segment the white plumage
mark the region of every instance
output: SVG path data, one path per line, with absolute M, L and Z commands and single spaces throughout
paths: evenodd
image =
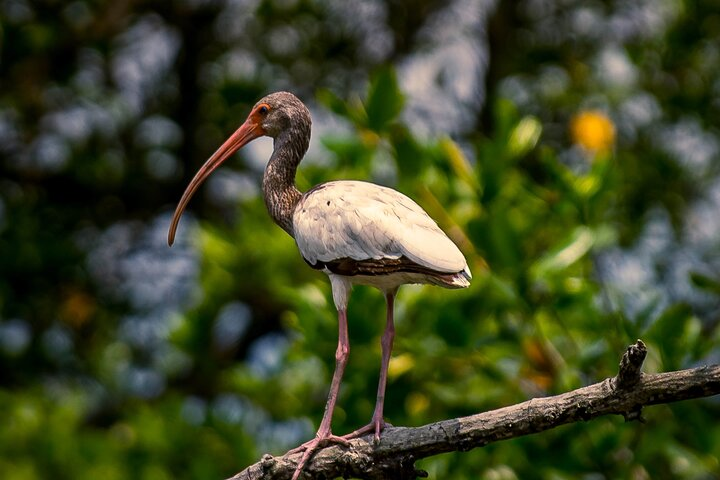
M 466 272 L 470 278 L 470 272 L 464 257 L 457 247 L 419 205 L 401 193 L 389 188 L 362 181 L 337 181 L 323 184 L 305 194 L 296 208 L 293 217 L 294 236 L 301 254 L 309 263 L 328 262 L 344 258 L 359 260 L 371 259 L 376 260 L 406 258 L 421 266 L 439 273 L 455 273 Z

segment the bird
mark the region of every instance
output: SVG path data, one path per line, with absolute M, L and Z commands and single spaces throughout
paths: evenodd
M 245 121 L 205 162 L 190 182 L 176 207 L 168 232 L 168 244 L 172 246 L 181 216 L 196 190 L 213 171 L 245 145 L 258 137 L 267 136 L 273 138 L 273 151 L 265 168 L 262 180 L 262 191 L 266 207 L 274 222 L 293 238 L 304 261 L 311 267 L 328 275 L 338 318 L 338 342 L 335 357 L 335 366 L 323 418 L 313 439 L 287 453 L 303 453 L 292 479 L 298 479 L 305 465 L 317 450 L 331 443 L 347 445 L 349 440 L 372 433 L 377 444 L 386 425 L 383 414 L 388 369 L 394 337 L 394 303 L 399 287 L 405 284 L 429 284 L 451 289 L 467 288 L 472 278 L 466 259 L 456 245 L 418 204 L 405 195 L 391 188 L 363 181 L 343 180 L 322 183 L 303 193 L 295 185 L 296 170 L 309 148 L 312 122 L 309 110 L 293 93 L 276 92 L 263 97 L 254 105 Z M 368 285 L 379 289 L 384 295 L 387 307 L 384 331 L 381 338 L 381 363 L 375 407 L 370 423 L 344 436 L 333 435 L 331 423 L 350 349 L 347 315 L 348 302 L 353 285 Z

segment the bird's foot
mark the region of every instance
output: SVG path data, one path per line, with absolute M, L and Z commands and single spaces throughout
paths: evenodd
M 324 433 L 318 432 L 313 439 L 287 452 L 284 456 L 302 452 L 304 452 L 299 462 L 293 475 L 292 480 L 297 480 L 305 466 L 315 452 L 320 449 L 332 443 L 337 443 L 346 447 L 349 446 L 349 439 L 346 439 L 345 436 L 337 436 L 328 431 Z
M 350 446 L 349 440 L 361 437 L 369 433 L 374 432 L 374 443 L 378 444 L 380 440 L 380 433 L 387 427 L 393 427 L 390 423 L 386 422 L 381 418 L 373 418 L 369 424 L 343 436 L 334 435 L 330 431 L 324 432 L 319 431 L 313 439 L 295 448 L 288 451 L 284 456 L 304 452 L 299 462 L 293 475 L 292 480 L 298 480 L 305 466 L 316 451 L 330 444 L 335 443 L 342 445 L 346 447 Z
M 358 438 L 374 431 L 374 443 L 378 444 L 380 441 L 381 432 L 387 427 L 393 427 L 390 423 L 384 421 L 384 419 L 380 417 L 381 418 L 373 418 L 370 423 L 365 426 L 358 429 L 342 437 L 347 440 Z

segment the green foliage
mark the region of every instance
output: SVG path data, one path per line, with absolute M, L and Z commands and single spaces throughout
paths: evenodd
M 367 127 L 377 132 L 381 132 L 400 114 L 404 102 L 403 97 L 399 89 L 396 76 L 394 70 L 390 68 L 385 68 L 377 72 L 370 86 L 366 102 Z

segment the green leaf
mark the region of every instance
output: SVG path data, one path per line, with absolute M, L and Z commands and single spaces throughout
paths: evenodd
M 584 226 L 580 226 L 575 229 L 564 242 L 558 245 L 555 249 L 548 253 L 533 265 L 532 272 L 534 277 L 539 279 L 551 274 L 565 269 L 579 260 L 588 253 L 594 244 L 596 239 L 596 233 L 591 229 Z
M 513 127 L 513 126 L 517 121 L 518 115 L 517 108 L 512 101 L 504 98 L 498 98 L 493 106 L 493 114 L 496 132 L 496 138 L 504 140 L 508 138 Z
M 391 142 L 395 150 L 395 155 L 400 173 L 399 177 L 404 180 L 409 179 L 413 179 L 419 175 L 427 165 L 430 153 L 426 151 L 426 147 L 417 141 L 405 126 L 398 125 L 392 129 Z
M 366 108 L 368 127 L 376 132 L 380 132 L 401 113 L 404 102 L 404 98 L 399 88 L 396 75 L 394 70 L 390 68 L 384 68 L 376 73 L 371 83 L 366 104 Z
M 681 368 L 684 364 L 684 356 L 696 346 L 699 336 L 699 322 L 693 315 L 690 305 L 680 303 L 668 307 L 655 321 L 644 335 L 650 341 L 657 345 L 661 352 L 663 364 L 663 368 L 668 370 Z
M 477 178 L 469 161 L 458 145 L 451 139 L 446 137 L 445 137 L 440 140 L 439 145 L 440 148 L 446 157 L 456 176 L 476 190 L 479 190 L 480 188 Z
M 513 128 L 508 141 L 507 150 L 510 157 L 514 159 L 524 156 L 536 146 L 542 132 L 542 126 L 538 119 L 531 116 L 526 116 Z
M 336 114 L 346 119 L 356 126 L 364 127 L 367 123 L 366 113 L 361 101 L 356 97 L 352 97 L 346 101 L 328 89 L 320 89 L 317 93 L 316 97 L 319 103 L 323 105 Z
M 349 117 L 349 109 L 347 104 L 342 99 L 329 89 L 324 88 L 319 90 L 316 95 L 318 102 L 333 112 L 344 117 Z
M 689 276 L 692 284 L 701 289 L 708 292 L 720 295 L 720 281 L 716 279 L 706 275 L 699 273 L 695 272 L 691 272 Z

